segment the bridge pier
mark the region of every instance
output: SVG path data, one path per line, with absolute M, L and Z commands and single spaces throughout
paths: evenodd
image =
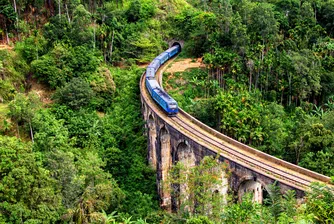
M 181 162 L 183 165 L 185 169 L 184 177 L 187 181 L 188 175 L 189 169 L 195 166 L 196 164 L 196 160 L 195 155 L 192 148 L 189 145 L 187 141 L 181 140 L 176 149 L 175 162 L 173 163 Z M 184 204 L 187 202 L 192 198 L 193 198 L 193 192 L 189 192 L 189 187 L 187 183 L 179 185 L 179 194 L 180 196 L 176 202 L 176 208 L 178 209 L 182 208 L 184 212 L 185 211 L 191 212 L 195 209 L 190 204 L 186 205 Z
M 158 191 L 160 195 L 161 202 L 160 206 L 169 211 L 171 210 L 171 199 L 170 186 L 166 183 L 168 183 L 168 172 L 171 167 L 172 163 L 171 150 L 170 136 L 168 131 L 166 127 L 164 125 L 160 130 L 159 138 L 160 142 L 160 146 L 158 150 L 159 154 L 159 163 L 158 168 L 159 180 L 158 178 L 159 186 Z

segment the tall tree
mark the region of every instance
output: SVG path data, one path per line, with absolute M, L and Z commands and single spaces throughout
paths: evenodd
M 15 98 L 9 105 L 9 110 L 10 110 L 8 115 L 12 120 L 16 122 L 18 135 L 20 135 L 19 132 L 19 124 L 24 122 L 28 123 L 30 132 L 30 136 L 33 143 L 34 141 L 34 134 L 32 124 L 32 120 L 37 110 L 41 108 L 41 103 L 39 98 L 34 92 L 28 94 L 28 97 L 26 97 L 22 94 L 17 94 Z
M 53 223 L 60 219 L 60 212 L 62 208 L 61 203 L 61 198 L 56 189 L 55 183 L 50 176 L 49 171 L 43 168 L 41 161 L 37 159 L 37 155 L 32 150 L 31 144 L 24 143 L 15 137 L 5 137 L 0 135 L 0 206 L 1 219 L 4 219 L 4 223 L 19 222 L 44 222 Z

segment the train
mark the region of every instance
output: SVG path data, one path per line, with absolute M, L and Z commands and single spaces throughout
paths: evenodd
M 155 75 L 158 69 L 167 61 L 176 55 L 181 51 L 181 49 L 180 45 L 175 45 L 162 53 L 155 58 L 148 66 L 146 69 L 145 85 L 149 93 L 156 103 L 166 112 L 168 116 L 176 116 L 178 112 L 179 111 L 177 102 L 163 90 L 162 89 L 159 84 L 155 78 Z

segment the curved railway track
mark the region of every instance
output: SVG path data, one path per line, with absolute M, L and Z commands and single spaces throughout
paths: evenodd
M 330 178 L 279 159 L 254 149 L 218 132 L 202 123 L 191 116 L 181 109 L 179 111 L 176 117 L 168 117 L 152 99 L 145 87 L 145 80 L 144 82 L 145 73 L 141 76 L 140 89 L 142 97 L 148 107 L 159 117 L 175 129 L 184 135 L 198 143 L 200 145 L 211 150 L 216 153 L 249 169 L 292 187 L 303 191 L 307 190 L 312 182 L 321 182 L 330 185 Z M 173 59 L 165 64 L 156 74 L 156 78 L 162 88 L 162 73 L 173 60 Z

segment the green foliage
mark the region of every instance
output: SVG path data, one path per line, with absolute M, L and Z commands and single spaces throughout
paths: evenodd
M 34 141 L 34 137 L 32 125 L 32 121 L 37 110 L 41 107 L 41 103 L 39 98 L 34 92 L 30 92 L 27 98 L 25 95 L 21 94 L 17 94 L 14 99 L 8 106 L 9 106 L 9 111 L 8 115 L 11 119 L 13 121 L 17 124 L 17 129 L 18 135 L 20 135 L 19 130 L 19 124 L 27 124 L 29 125 L 30 133 L 31 140 Z
M 104 165 L 102 161 L 103 160 L 98 157 L 97 153 L 91 152 L 87 152 L 82 154 L 79 158 L 77 162 L 78 176 L 80 176 L 81 187 L 80 196 L 76 205 L 74 208 L 68 210 L 65 220 L 70 220 L 76 222 L 91 222 L 95 219 L 93 214 L 99 211 L 106 210 L 110 211 L 118 207 L 120 203 L 124 196 L 122 190 L 118 187 L 116 182 L 111 178 L 111 175 L 103 171 L 102 166 Z
M 307 50 L 305 50 L 299 53 L 293 51 L 289 56 L 291 62 L 293 77 L 291 82 L 293 83 L 292 88 L 298 92 L 298 97 L 302 99 L 307 98 L 312 92 L 317 93 L 321 87 L 320 85 L 321 69 L 322 69 L 317 58 L 313 54 L 313 53 Z
M 253 202 L 252 200 L 253 196 L 250 194 L 245 194 L 243 197 L 241 202 L 235 203 L 231 200 L 222 214 L 222 219 L 223 223 L 291 223 L 315 223 L 315 218 L 314 214 L 308 212 L 305 205 L 301 205 L 296 202 L 295 193 L 294 191 L 287 191 L 283 196 L 280 192 L 280 188 L 275 185 L 269 185 L 270 198 L 265 199 L 265 205 L 261 205 Z
M 17 16 L 15 11 L 10 1 L 5 0 L 1 0 L 0 3 L 0 13 L 1 17 L 0 21 L 1 27 L 0 25 L 2 31 L 2 29 L 7 32 L 14 28 L 14 24 Z M 5 36 L 4 34 L 3 37 Z
M 14 100 L 9 104 L 9 111 L 10 109 L 8 116 L 13 120 L 19 123 L 26 121 L 31 122 L 31 121 L 34 116 L 34 114 L 40 105 L 40 102 L 38 97 L 35 93 L 31 92 L 27 97 L 23 94 L 18 94 L 16 95 Z
M 321 173 L 327 176 L 334 176 L 334 167 L 332 161 L 334 160 L 333 149 L 334 151 L 333 146 L 330 148 L 325 148 L 322 150 L 315 152 L 311 152 L 307 153 L 303 159 L 299 164 L 299 165 L 307 168 L 319 173 Z
M 60 173 L 65 168 L 61 168 L 62 161 L 74 173 L 79 173 L 73 177 L 71 184 L 63 192 L 66 203 L 72 209 L 67 215 L 68 220 L 76 220 L 79 215 L 87 216 L 90 212 L 86 210 L 83 215 L 71 205 L 71 198 L 80 197 L 80 190 L 78 195 L 78 189 L 85 189 L 76 185 L 82 183 L 75 179 L 77 175 L 80 175 L 80 171 L 73 170 L 72 162 L 59 158 L 63 153 L 55 152 L 51 149 L 56 148 L 66 151 L 68 147 L 77 147 L 99 153 L 99 158 L 103 158 L 104 170 L 112 174 L 113 178 L 118 182 L 125 196 L 119 205 L 113 206 L 119 211 L 135 219 L 146 216 L 151 212 L 157 209 L 157 203 L 155 193 L 155 176 L 153 171 L 146 165 L 145 158 L 146 154 L 145 137 L 142 136 L 142 123 L 140 118 L 140 104 L 139 100 L 135 100 L 139 90 L 136 84 L 141 73 L 137 69 L 133 68 L 132 70 L 111 69 L 115 81 L 115 85 L 119 87 L 115 93 L 115 97 L 111 106 L 103 117 L 98 117 L 95 111 L 85 109 L 73 110 L 66 106 L 58 105 L 53 106 L 51 112 L 56 116 L 46 114 L 37 117 L 42 118 L 39 129 L 42 132 L 36 134 L 36 142 L 39 148 L 50 152 L 50 159 L 57 158 L 58 163 L 56 173 Z M 77 152 L 71 150 L 68 156 L 72 158 L 71 153 L 74 153 L 74 161 L 78 160 Z M 98 174 L 93 172 L 91 178 Z M 92 208 L 95 212 L 99 211 L 93 207 Z M 79 159 L 78 163 L 85 163 Z M 92 166 L 86 163 L 87 168 Z M 106 212 L 113 211 L 109 208 Z M 93 212 L 92 215 L 100 216 Z M 81 206 L 86 206 L 86 204 L 81 204 Z
M 239 203 L 231 203 L 225 208 L 223 213 L 222 214 L 222 219 L 224 223 L 262 223 L 265 219 L 267 223 L 271 222 L 271 218 L 268 213 L 267 209 L 252 201 L 252 195 L 250 194 L 245 194 L 241 202 Z
M 225 165 L 218 162 L 216 158 L 210 157 L 205 157 L 198 166 L 190 167 L 189 164 L 183 164 L 182 161 L 178 162 L 170 171 L 168 181 L 164 185 L 166 189 L 170 188 L 166 186 L 171 186 L 171 194 L 175 197 L 179 204 L 178 207 L 178 216 L 184 216 L 188 215 L 191 217 L 195 215 L 207 215 L 210 219 L 218 221 L 221 213 L 224 207 L 224 202 L 226 198 L 224 200 L 224 195 L 219 192 L 220 189 L 225 187 L 223 179 L 227 177 L 228 173 Z M 217 189 L 218 193 L 213 193 L 213 189 Z
M 323 150 L 333 150 L 328 148 L 333 147 L 333 133 L 325 128 L 324 128 L 323 124 L 319 123 L 314 119 L 307 119 L 305 123 L 301 123 L 299 128 L 297 130 L 297 136 L 296 140 L 290 143 L 290 148 L 295 151 L 295 156 L 297 164 L 301 160 L 306 153 L 318 153 Z M 320 156 L 321 152 L 318 156 Z
M 1 79 L 0 80 L 0 101 L 9 101 L 13 99 L 17 91 L 22 91 L 24 84 L 24 80 L 25 76 L 28 72 L 29 67 L 21 57 L 17 53 L 9 51 L 4 50 L 0 50 L 0 75 Z
M 4 104 L 0 103 L 0 121 L 4 122 L 2 123 L 0 123 L 0 129 L 2 133 L 5 133 L 9 131 L 11 127 L 11 123 L 6 119 L 7 117 L 7 115 L 9 111 L 8 105 L 6 104 Z
M 93 106 L 94 106 L 100 111 L 106 111 L 109 106 L 111 105 L 114 94 L 116 90 L 116 87 L 114 82 L 113 77 L 109 69 L 105 67 L 99 67 L 98 70 L 98 75 L 95 76 L 93 80 L 91 80 L 90 85 L 92 89 L 95 93 L 95 97 L 93 97 L 92 102 Z
M 269 186 L 268 190 L 270 193 L 270 198 L 266 201 L 264 202 L 270 205 L 270 206 L 269 210 L 273 216 L 275 224 L 278 220 L 279 215 L 282 213 L 283 209 L 282 196 L 280 192 L 280 188 L 274 184 Z
M 230 202 L 222 209 L 218 206 L 216 214 L 209 214 L 202 205 L 211 195 L 204 188 L 215 182 L 201 174 L 206 173 L 195 170 L 192 174 L 201 185 L 193 184 L 197 196 L 196 203 L 189 203 L 197 214 L 186 221 L 189 212 L 185 208 L 182 216 L 157 212 L 157 201 L 154 172 L 146 164 L 146 144 L 140 112 L 138 81 L 142 71 L 134 67 L 123 69 L 108 68 L 108 63 L 121 66 L 148 62 L 167 47 L 166 40 L 180 39 L 185 41 L 184 55 L 203 57 L 207 69 L 174 74 L 175 78 L 167 81 L 180 106 L 202 120 L 243 142 L 257 146 L 264 151 L 327 175 L 333 175 L 333 106 L 330 98 L 334 90 L 333 55 L 333 1 L 291 1 L 281 0 L 259 1 L 209 1 L 189 0 L 163 1 L 147 0 L 102 2 L 86 1 L 14 1 L 0 0 L 0 36 L 3 41 L 16 42 L 14 50 L 0 50 L 0 102 L 9 103 L 9 114 L 17 126 L 17 131 L 29 128 L 33 144 L 26 144 L 16 139 L 0 136 L 0 147 L 2 159 L 0 197 L 0 222 L 9 223 L 69 222 L 88 223 L 146 223 L 145 216 L 150 223 L 211 223 L 214 216 L 216 222 L 237 223 L 332 223 L 332 195 L 323 188 L 309 193 L 306 205 L 297 206 L 292 192 L 282 197 L 277 191 L 267 208 L 253 203 L 250 195 L 238 204 Z M 27 87 L 32 75 L 56 90 L 55 98 L 58 104 L 50 105 L 51 109 L 40 109 L 35 97 L 18 94 Z M 11 134 L 11 123 L 1 117 L 2 134 Z M 214 196 L 211 205 L 220 205 Z M 97 114 L 95 109 L 105 112 Z
M 137 191 L 133 193 L 129 192 L 127 193 L 126 198 L 121 207 L 121 210 L 128 213 L 129 214 L 135 219 L 139 219 L 141 217 L 146 217 L 156 210 L 157 210 L 157 206 L 152 197 L 152 195 L 146 194 L 141 193 L 140 191 Z
M 23 40 L 22 42 L 18 42 L 15 46 L 15 50 L 25 59 L 27 63 L 30 63 L 34 60 L 38 60 L 40 56 L 46 53 L 46 48 L 47 42 L 43 35 L 37 30 L 34 30 L 34 35 L 32 35 Z
M 213 222 L 209 220 L 209 218 L 205 216 L 198 216 L 200 217 L 196 217 L 194 218 L 188 219 L 186 223 L 189 224 L 213 224 Z
M 40 80 L 44 82 L 49 84 L 51 88 L 54 88 L 62 86 L 73 78 L 78 77 L 88 80 L 92 80 L 96 75 L 100 60 L 99 56 L 95 52 L 90 50 L 86 47 L 82 46 L 77 46 L 72 48 L 71 46 L 62 44 L 58 44 L 47 54 L 42 56 L 40 59 L 33 61 L 31 65 L 36 77 Z
M 94 93 L 87 82 L 80 78 L 73 78 L 73 79 L 62 87 L 58 88 L 53 97 L 58 103 L 65 105 L 74 110 L 79 110 L 77 109 L 83 108 L 89 105 L 91 101 L 94 96 Z
M 251 40 L 257 41 L 261 41 L 263 43 L 275 41 L 275 38 L 277 38 L 278 32 L 278 24 L 276 19 L 274 15 L 274 5 L 270 4 L 264 2 L 260 4 L 251 4 L 251 2 L 248 6 L 250 11 L 248 15 L 249 17 L 247 21 L 248 32 L 251 38 Z M 247 7 L 247 3 L 246 5 L 243 7 Z
M 306 212 L 310 214 L 314 214 L 314 218 L 316 222 L 323 223 L 332 223 L 334 220 L 333 221 L 334 203 L 334 198 L 333 189 L 331 189 L 326 186 L 319 184 L 313 184 L 312 187 L 312 191 L 309 192 L 306 197 L 307 197 L 306 206 Z
M 131 1 L 130 5 L 125 14 L 129 22 L 136 22 L 140 20 L 143 20 L 148 19 L 154 16 L 156 10 L 155 5 L 155 1 L 153 0 L 139 1 L 141 0 L 134 0 L 136 1 Z
M 271 103 L 264 106 L 263 110 L 261 113 L 261 127 L 263 127 L 264 139 L 263 145 L 259 146 L 259 149 L 277 157 L 282 157 L 284 154 L 284 149 L 290 133 L 289 134 L 290 125 L 294 125 L 293 121 L 284 110 L 284 107 L 275 103 Z
M 94 46 L 94 31 L 90 28 L 90 24 L 92 20 L 92 15 L 84 6 L 80 4 L 76 1 L 71 1 L 68 7 L 68 13 L 71 13 L 71 18 L 69 18 L 69 14 L 65 15 L 57 15 L 51 18 L 44 26 L 44 30 L 45 36 L 48 41 L 49 46 L 51 47 L 53 43 L 56 43 L 60 40 L 64 42 L 73 46 L 77 46 L 84 45 L 92 47 Z
M 42 162 L 35 158 L 38 156 L 32 150 L 31 144 L 26 144 L 14 137 L 8 137 L 0 136 L 0 172 L 0 200 L 1 198 L 0 210 L 2 215 L 1 219 L 6 223 L 33 222 L 55 222 L 59 219 L 59 215 L 61 210 L 61 199 L 54 182 L 50 176 L 49 171 L 42 167 Z
M 64 127 L 64 120 L 57 120 L 53 114 L 48 110 L 39 110 L 35 115 L 32 122 L 35 130 L 35 142 L 33 146 L 35 150 L 45 152 L 49 152 L 55 149 L 64 148 L 69 144 L 69 136 L 68 131 L 66 127 Z
M 129 71 L 117 69 L 112 70 L 115 80 L 116 85 L 118 87 L 114 101 L 108 113 L 103 119 L 103 128 L 100 138 L 103 142 L 104 151 L 101 152 L 104 158 L 107 163 L 106 168 L 119 182 L 120 186 L 130 192 L 134 192 L 138 191 L 153 196 L 155 191 L 154 181 L 155 179 L 154 171 L 149 168 L 146 164 L 146 140 L 142 133 L 142 122 L 140 118 L 140 104 L 139 100 L 135 100 L 139 94 L 138 83 L 141 71 L 135 68 Z M 128 194 L 131 196 L 135 196 L 135 194 Z M 146 203 L 144 199 L 142 203 Z M 115 138 L 110 138 L 111 135 Z M 123 158 L 127 158 L 125 161 Z
M 243 89 L 237 90 L 232 87 L 232 91 L 219 93 L 216 97 L 215 103 L 215 109 L 221 116 L 221 130 L 228 135 L 234 137 L 239 141 L 256 145 L 260 144 L 263 140 L 263 129 L 260 125 L 261 117 L 261 112 L 263 105 L 259 102 L 257 102 L 255 94 L 251 94 Z

